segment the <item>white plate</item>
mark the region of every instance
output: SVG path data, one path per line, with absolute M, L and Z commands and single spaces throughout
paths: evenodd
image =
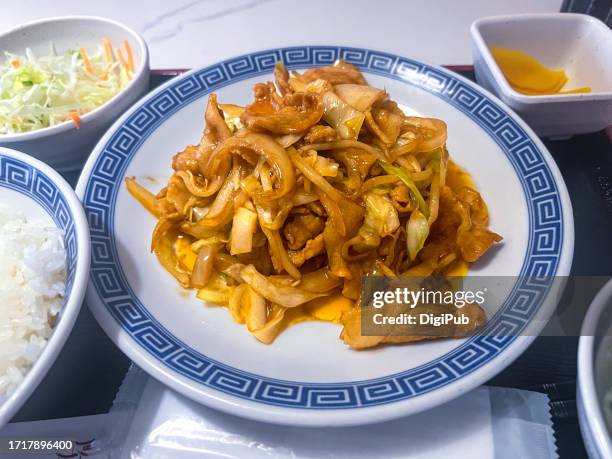
M 369 423 L 418 412 L 445 402 L 485 382 L 508 365 L 529 345 L 533 338 L 517 336 L 536 316 L 548 317 L 555 303 L 522 287 L 513 288 L 502 305 L 490 305 L 489 316 L 498 308 L 500 330 L 466 340 L 446 340 L 358 352 L 349 350 L 338 338 L 340 327 L 327 323 L 305 323 L 289 328 L 270 347 L 260 344 L 241 326 L 234 323 L 226 309 L 206 307 L 191 295 L 185 295 L 148 251 L 154 220 L 125 190 L 123 177 L 136 176 L 157 190 L 169 176 L 172 155 L 200 139 L 207 93 L 214 91 L 224 103 L 245 103 L 251 99 L 252 83 L 269 79 L 275 62 L 281 60 L 291 69 L 328 65 L 340 57 L 361 67 L 372 85 L 386 88 L 393 98 L 415 112 L 444 119 L 450 128 L 448 146 L 453 158 L 472 173 L 491 211 L 491 227 L 505 237 L 503 246 L 472 270 L 482 275 L 568 275 L 573 251 L 573 224 L 571 206 L 561 175 L 546 149 L 521 120 L 485 91 L 452 72 L 394 55 L 363 49 L 326 46 L 282 48 L 246 55 L 191 72 L 167 83 L 135 106 L 113 126 L 97 146 L 83 172 L 77 189 L 84 202 L 92 232 L 92 266 L 88 302 L 97 320 L 120 348 L 141 367 L 169 386 L 198 401 L 237 415 L 265 421 L 301 425 L 341 425 Z

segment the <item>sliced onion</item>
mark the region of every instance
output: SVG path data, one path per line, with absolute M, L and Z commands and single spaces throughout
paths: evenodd
M 226 278 L 218 273 L 214 273 L 211 277 L 206 286 L 206 287 L 198 289 L 196 296 L 200 299 L 207 302 L 218 304 L 229 304 L 230 299 L 233 288 L 228 285 Z
M 185 186 L 192 195 L 199 197 L 207 197 L 212 195 L 209 188 L 198 182 L 197 178 L 196 178 L 192 172 L 187 170 L 188 171 L 179 171 L 175 172 L 175 175 L 183 180 Z
M 202 247 L 198 253 L 191 276 L 191 284 L 197 288 L 202 288 L 208 284 L 214 269 L 214 262 L 217 250 L 217 245 L 209 245 Z
M 301 133 L 292 133 L 283 135 L 279 135 L 275 137 L 275 139 L 283 148 L 287 148 L 292 145 L 299 141 L 304 135 L 305 133 L 303 132 Z
M 284 246 L 279 230 L 271 230 L 262 226 L 262 230 L 267 239 L 269 244 L 269 250 L 276 268 L 279 272 L 282 268 L 295 279 L 301 279 L 301 273 L 293 263 Z M 276 265 L 280 264 L 280 266 Z
M 190 282 L 190 276 L 181 267 L 178 259 L 174 251 L 174 242 L 177 237 L 176 222 L 163 218 L 158 221 L 153 233 L 151 249 L 157 257 L 161 265 L 171 274 L 175 277 L 184 288 L 189 288 Z
M 406 123 L 417 127 L 422 133 L 424 130 L 427 135 L 417 146 L 416 151 L 423 152 L 427 152 L 443 146 L 446 142 L 447 138 L 447 126 L 445 122 L 441 120 L 432 118 L 408 117 L 404 119 Z
M 248 306 L 247 327 L 251 333 L 264 328 L 267 322 L 267 306 L 265 298 L 256 292 L 249 286 L 242 298 L 247 297 L 246 302 Z
M 323 268 L 303 275 L 299 285 L 299 287 L 305 290 L 317 293 L 328 292 L 340 286 L 343 282 L 338 277 L 334 276 L 328 268 Z
M 296 307 L 313 299 L 326 295 L 326 293 L 319 293 L 309 292 L 299 288 L 287 286 L 278 286 L 273 283 L 265 276 L 258 272 L 253 265 L 248 265 L 240 270 L 240 276 L 244 282 L 248 284 L 258 293 L 268 300 L 272 302 L 288 308 Z
M 233 200 L 237 189 L 236 182 L 238 178 L 238 172 L 236 168 L 228 175 L 205 216 L 199 220 L 194 226 L 210 229 L 220 229 L 231 221 L 233 210 Z
M 293 206 L 299 206 L 314 202 L 318 200 L 318 195 L 308 192 L 300 190 L 293 194 L 292 201 Z
M 334 89 L 337 95 L 345 102 L 360 112 L 365 112 L 369 110 L 375 102 L 381 98 L 384 94 L 383 90 L 371 86 L 356 84 L 339 84 L 334 86 Z
M 338 141 L 321 143 L 309 144 L 304 145 L 300 147 L 300 151 L 310 150 L 310 149 L 318 151 L 329 150 L 352 148 L 363 150 L 373 154 L 380 158 L 384 159 L 384 155 L 382 151 L 367 144 L 356 140 L 340 140 Z
M 277 189 L 261 192 L 261 199 L 278 199 L 291 191 L 295 182 L 295 178 L 291 162 L 284 149 L 272 138 L 263 134 L 249 133 L 239 137 L 235 136 L 228 139 L 219 146 L 211 155 L 206 166 L 207 176 L 212 180 L 226 159 L 233 153 L 244 154 L 244 150 L 252 151 L 259 156 L 264 158 L 271 168 L 277 180 L 278 184 Z
M 257 223 L 258 217 L 256 212 L 250 210 L 245 207 L 241 207 L 234 213 L 230 239 L 230 253 L 233 255 L 251 252 L 253 237 L 257 229 Z
M 270 344 L 282 330 L 283 324 L 283 319 L 285 314 L 286 308 L 278 305 L 272 305 L 272 312 L 268 315 L 267 323 L 261 329 L 252 331 L 252 332 L 256 339 L 265 344 Z
M 243 313 L 242 306 L 242 302 L 243 296 L 246 290 L 250 288 L 247 284 L 241 284 L 233 288 L 229 298 L 228 307 L 234 321 L 238 323 L 245 323 L 246 319 Z
M 328 215 L 329 220 L 337 233 L 342 236 L 346 235 L 347 231 L 345 223 L 343 216 L 343 210 L 339 203 L 348 202 L 343 198 L 337 201 L 331 198 L 326 194 L 322 192 L 319 192 L 319 196 L 321 203 L 324 207 Z

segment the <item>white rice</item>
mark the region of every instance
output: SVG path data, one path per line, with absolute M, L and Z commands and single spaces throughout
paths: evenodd
M 59 229 L 37 220 L 26 218 L 22 213 L 0 206 L 0 395 L 10 393 L 17 387 L 41 353 L 47 343 L 55 319 L 63 304 L 66 276 L 66 254 L 63 242 L 63 232 Z

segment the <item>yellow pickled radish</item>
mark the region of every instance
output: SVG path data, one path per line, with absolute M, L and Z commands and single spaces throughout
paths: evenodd
M 592 88 L 589 86 L 585 86 L 587 87 L 582 87 L 564 91 L 560 91 L 556 94 L 571 94 L 584 93 L 588 93 L 592 92 Z
M 568 80 L 565 76 L 558 81 L 555 85 L 549 88 L 545 89 L 537 89 L 530 87 L 526 87 L 518 85 L 512 84 L 510 85 L 519 92 L 526 94 L 540 95 L 545 94 L 556 94 L 564 87 Z
M 491 47 L 491 52 L 502 72 L 512 87 L 517 91 L 523 94 L 530 95 L 544 95 L 590 93 L 593 90 L 589 86 L 561 91 L 568 81 L 567 75 L 564 70 L 553 70 L 546 67 L 530 55 L 518 50 L 507 48 L 503 48 Z
M 513 86 L 514 89 L 523 94 L 528 95 L 554 95 L 573 94 L 588 93 L 592 92 L 592 88 L 587 86 L 588 87 L 582 87 L 569 90 L 561 91 L 558 90 L 554 91 L 549 91 L 545 92 L 541 91 L 532 91 L 521 88 L 515 87 Z
M 553 70 L 546 67 L 533 57 L 520 51 L 508 48 L 501 48 L 493 47 L 491 50 L 493 56 L 500 68 L 502 72 L 512 86 L 534 92 L 547 92 L 551 91 L 556 92 L 567 82 L 567 78 L 563 70 Z

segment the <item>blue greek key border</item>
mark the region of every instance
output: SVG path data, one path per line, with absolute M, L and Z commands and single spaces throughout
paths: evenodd
M 74 222 L 74 218 L 64 197 L 54 183 L 49 179 L 47 175 L 30 165 L 13 157 L 3 155 L 0 150 L 0 187 L 11 189 L 32 199 L 42 206 L 51 217 L 56 225 L 64 232 L 64 241 L 67 257 L 67 275 L 64 299 L 69 299 L 74 282 L 77 260 L 79 251 Z
M 119 263 L 114 236 L 114 207 L 126 168 L 144 140 L 162 123 L 183 107 L 215 90 L 248 78 L 271 73 L 276 62 L 282 60 L 290 70 L 331 64 L 340 58 L 359 66 L 364 72 L 380 75 L 418 87 L 439 97 L 458 109 L 485 130 L 504 152 L 515 170 L 526 196 L 529 213 L 529 242 L 521 273 L 527 280 L 542 276 L 552 278 L 557 271 L 563 243 L 563 214 L 560 196 L 552 173 L 541 152 L 529 136 L 505 110 L 475 87 L 466 83 L 451 73 L 407 58 L 377 51 L 346 47 L 310 46 L 274 49 L 233 58 L 178 78 L 166 88 L 141 104 L 110 137 L 96 161 L 87 182 L 84 198 L 85 211 L 91 228 L 92 252 L 91 280 L 99 297 L 117 322 L 148 353 L 172 370 L 204 386 L 245 399 L 271 405 L 295 408 L 316 409 L 356 408 L 390 403 L 418 396 L 449 384 L 474 371 L 500 354 L 527 325 L 541 305 L 549 286 L 532 282 L 518 283 L 484 334 L 473 337 L 456 349 L 434 361 L 401 373 L 371 380 L 328 384 L 277 380 L 242 371 L 211 359 L 184 344 L 160 324 L 133 293 Z

